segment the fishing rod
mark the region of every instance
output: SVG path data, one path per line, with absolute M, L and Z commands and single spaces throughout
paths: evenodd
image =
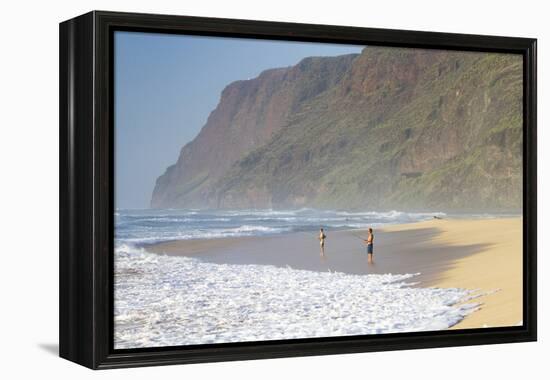
M 319 235 L 317 233 L 309 231 L 302 231 L 299 233 L 305 234 L 309 236 L 312 236 L 319 237 Z M 365 238 L 352 233 L 351 235 L 356 238 L 361 240 L 363 241 L 367 240 Z
M 308 231 L 300 231 L 300 233 L 305 234 L 309 236 L 313 236 L 318 237 L 320 236 L 316 233 Z
M 350 234 L 353 236 L 363 241 L 367 240 L 368 239 L 364 239 L 363 237 L 353 234 Z

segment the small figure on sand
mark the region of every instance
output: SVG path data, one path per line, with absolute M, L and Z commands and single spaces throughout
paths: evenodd
M 368 263 L 373 263 L 373 249 L 374 237 L 373 230 L 374 229 L 370 228 L 368 230 L 368 236 L 366 240 L 363 241 L 367 244 Z
M 327 236 L 326 235 L 324 232 L 323 228 L 320 228 L 319 238 L 321 251 L 321 256 L 324 256 L 324 250 L 325 240 Z

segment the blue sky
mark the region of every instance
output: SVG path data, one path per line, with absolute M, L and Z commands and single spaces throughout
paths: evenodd
M 181 148 L 196 136 L 217 104 L 223 87 L 234 81 L 256 77 L 264 69 L 291 66 L 308 56 L 331 56 L 361 52 L 362 46 L 228 38 L 188 36 L 131 32 L 115 32 L 115 204 L 117 208 L 148 208 L 151 195 L 157 177 L 163 173 L 168 166 L 176 162 Z

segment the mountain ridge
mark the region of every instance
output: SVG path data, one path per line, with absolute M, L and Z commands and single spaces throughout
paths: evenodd
M 157 180 L 151 203 L 151 207 L 212 208 L 301 208 L 378 209 L 521 210 L 522 68 L 521 56 L 499 54 L 395 48 L 367 47 L 359 55 L 307 58 L 288 68 L 267 70 L 252 80 L 233 82 L 223 90 L 220 102 L 195 140 L 184 147 L 177 162 Z

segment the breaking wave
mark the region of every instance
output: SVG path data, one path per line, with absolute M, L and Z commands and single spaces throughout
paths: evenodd
M 116 238 L 118 242 L 147 243 L 175 240 L 248 236 L 270 235 L 291 232 L 317 231 L 321 226 L 330 230 L 342 229 L 363 228 L 388 224 L 408 223 L 431 219 L 435 216 L 443 217 L 444 213 L 410 213 L 397 211 L 379 212 L 369 211 L 357 212 L 305 209 L 293 210 L 222 210 L 211 211 L 191 210 L 130 210 L 118 209 L 115 214 L 116 226 Z

